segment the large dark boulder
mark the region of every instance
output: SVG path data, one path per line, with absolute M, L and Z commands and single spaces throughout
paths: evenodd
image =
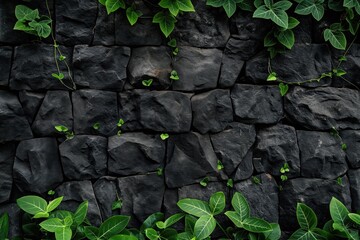
M 217 158 L 212 147 L 210 139 L 208 135 L 200 135 L 199 133 L 191 132 L 189 133 L 170 136 L 168 141 L 167 158 L 167 164 L 165 170 L 165 178 L 167 186 L 171 188 L 179 187 L 200 182 L 204 177 L 217 175 Z
M 233 121 L 233 114 L 232 103 L 230 97 L 230 90 L 225 90 L 217 89 L 211 91 L 195 95 L 191 98 L 193 115 L 193 125 L 195 129 L 204 134 L 208 132 L 219 132 L 225 129 L 228 124 Z
M 118 193 L 116 181 L 116 178 L 112 177 L 103 177 L 99 179 L 93 184 L 93 188 L 96 198 L 101 214 L 103 220 L 104 220 L 116 214 L 120 214 L 119 210 L 112 210 L 112 203 L 113 203 L 118 200 L 117 197 L 118 197 Z
M 360 91 L 343 88 L 342 89 L 327 87 L 312 89 L 307 89 L 299 87 L 296 87 L 285 96 L 284 107 L 287 115 L 290 120 L 308 129 L 315 130 L 329 130 L 333 128 L 340 129 L 360 129 L 360 103 Z
M 162 132 L 186 132 L 190 131 L 191 125 L 192 116 L 191 107 L 191 103 L 190 99 L 191 95 L 173 91 L 150 91 L 152 92 L 141 93 L 139 101 L 139 110 L 140 122 L 142 126 L 146 129 Z
M 34 121 L 32 125 L 32 128 L 35 135 L 44 137 L 45 136 L 55 136 L 60 134 L 54 127 L 60 125 L 67 127 L 70 131 L 74 128 L 73 127 L 72 102 L 71 101 L 69 92 L 65 91 L 48 91 L 46 94 L 44 99 Z
M 173 67 L 177 72 L 179 76 L 180 80 L 174 81 L 172 85 L 172 89 L 175 90 L 191 92 L 203 90 L 215 89 L 217 86 L 218 79 L 220 72 L 221 63 L 222 55 L 222 51 L 215 49 L 206 49 L 190 47 L 180 47 L 179 53 L 173 63 Z
M 117 14 L 112 14 L 108 15 L 106 9 L 106 7 L 99 3 L 98 4 L 98 9 L 95 27 L 94 28 L 94 35 L 93 42 L 91 42 L 95 45 L 103 45 L 110 46 L 115 45 L 115 15 Z
M 32 138 L 33 136 L 29 123 L 26 118 L 24 112 L 18 99 L 16 95 L 10 92 L 0 90 L 0 133 L 1 131 L 0 138 L 0 142 L 13 141 L 17 141 Z
M 63 142 L 59 146 L 60 155 L 64 173 L 64 176 L 68 179 L 73 180 L 77 180 L 96 179 L 103 176 L 107 174 L 107 138 L 99 136 L 79 135 L 75 135 L 74 138 Z
M 265 172 L 270 174 L 274 176 L 281 176 L 280 170 L 286 162 L 289 166 L 290 171 L 286 173 L 286 176 L 291 177 L 296 177 L 300 175 L 300 161 L 299 150 L 295 128 L 285 125 L 279 124 L 274 126 L 262 129 L 258 132 L 257 137 L 257 141 L 253 156 L 254 160 L 254 165 L 257 172 Z
M 10 199 L 10 195 L 12 190 L 13 180 L 13 174 L 12 176 L 14 159 L 15 157 L 15 153 L 16 147 L 14 143 L 6 143 L 4 144 L 0 144 L 0 198 L 0 203 L 6 202 Z
M 165 142 L 161 140 L 160 135 L 152 135 L 141 133 L 125 133 L 120 136 L 114 136 L 109 138 L 108 151 L 109 154 L 108 169 L 110 175 L 118 175 L 127 176 L 141 173 L 144 174 L 152 171 L 156 171 L 156 169 L 162 167 L 164 163 L 165 153 Z
M 43 93 L 33 92 L 24 90 L 20 92 L 19 93 L 19 99 L 23 108 L 24 112 L 29 123 L 32 124 L 40 107 L 45 96 L 45 93 Z
M 20 142 L 17 148 L 13 169 L 13 176 L 15 184 L 22 192 L 27 192 L 25 191 L 41 194 L 55 187 L 63 181 L 62 167 L 59 159 L 57 142 L 55 138 L 34 138 L 36 139 L 25 140 Z
M 5 46 L 1 46 L 0 49 L 0 73 L 1 71 L 0 80 L 0 86 L 8 86 L 9 82 L 9 78 L 11 66 L 12 56 L 12 47 Z
M 233 86 L 240 75 L 240 73 L 243 68 L 245 63 L 241 58 L 240 56 L 231 52 L 227 52 L 225 51 L 222 58 L 221 69 L 221 70 L 219 78 L 219 87 L 224 88 L 228 88 Z
M 279 90 L 277 86 L 261 86 L 242 84 L 236 84 L 233 88 L 231 92 L 231 97 L 233 105 L 235 116 L 239 121 L 248 123 L 257 124 L 272 124 L 276 123 L 282 119 L 283 115 L 283 108 L 282 99 Z
M 106 136 L 111 136 L 116 134 L 117 132 L 118 112 L 117 107 L 117 93 L 113 92 L 98 90 L 92 90 L 82 90 L 76 91 L 72 93 L 73 108 L 74 120 L 74 126 L 75 134 L 98 134 Z M 98 129 L 94 129 L 94 124 L 98 124 L 96 123 L 100 124 Z
M 132 91 L 128 91 L 122 92 L 118 94 L 119 119 L 123 119 L 125 123 L 121 127 L 121 131 L 133 131 L 140 130 L 143 128 L 140 122 L 139 115 L 139 103 L 138 103 L 140 96 L 144 90 L 136 90 Z

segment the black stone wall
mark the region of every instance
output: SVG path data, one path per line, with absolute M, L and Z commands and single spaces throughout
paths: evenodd
M 221 9 L 208 8 L 202 0 L 194 1 L 197 12 L 181 15 L 173 35 L 178 40 L 180 51 L 177 57 L 173 56 L 157 26 L 148 18 L 157 9 L 145 2 L 138 1 L 145 15 L 134 28 L 128 24 L 123 12 L 107 16 L 105 9 L 94 0 L 50 1 L 56 37 L 71 67 L 77 90 L 71 92 L 50 76 L 55 70 L 52 43 L 48 40 L 40 41 L 30 35 L 12 30 L 15 20 L 14 13 L 15 5 L 25 3 L 21 1 L 0 1 L 0 213 L 8 211 L 12 220 L 11 235 L 18 235 L 20 214 L 14 203 L 17 198 L 28 193 L 46 196 L 47 190 L 54 189 L 57 195 L 64 195 L 65 208 L 72 208 L 83 200 L 89 200 L 89 216 L 92 223 L 97 224 L 113 214 L 128 214 L 132 216 L 132 225 L 137 225 L 153 212 L 164 211 L 168 214 L 178 211 L 176 204 L 178 199 L 188 197 L 206 199 L 215 191 L 225 191 L 229 199 L 234 191 L 241 191 L 249 200 L 253 213 L 270 221 L 279 221 L 284 232 L 296 229 L 295 202 L 304 202 L 314 208 L 322 223 L 328 216 L 328 203 L 333 195 L 355 211 L 360 209 L 360 93 L 353 85 L 360 86 L 360 44 L 354 44 L 343 67 L 351 84 L 341 79 L 324 79 L 320 82 L 291 87 L 287 96 L 281 97 L 277 86 L 272 82 L 266 82 L 268 61 L 262 42 L 264 36 L 271 27 L 265 21 L 252 19 L 250 14 L 240 12 L 229 20 Z M 321 28 L 326 22 L 318 23 L 304 16 L 302 25 L 296 30 L 296 45 L 292 51 L 272 61 L 272 68 L 283 80 L 297 82 L 316 77 L 337 65 L 336 60 L 340 52 L 332 50 L 320 40 Z M 70 141 L 55 130 L 54 125 L 65 125 L 76 134 Z M 280 169 L 286 161 L 290 165 L 289 180 L 280 181 Z M 33 1 L 26 4 L 46 14 L 45 1 Z M 349 149 L 342 151 L 340 138 L 330 135 L 330 129 L 337 128 Z M 124 201 L 121 211 L 112 211 L 110 205 L 118 196 Z M 180 76 L 180 81 L 170 81 L 169 76 L 173 68 Z M 119 118 L 124 120 L 121 136 L 117 136 Z M 205 176 L 211 180 L 205 189 L 199 183 Z M 142 86 L 141 80 L 155 79 L 150 87 Z M 234 188 L 228 188 L 226 184 L 228 178 L 234 179 Z M 167 133 L 171 136 L 165 141 L 160 139 L 160 133 Z M 225 165 L 221 172 L 217 168 L 218 159 Z M 164 175 L 157 175 L 157 168 L 164 168 Z M 260 184 L 253 183 L 252 176 L 261 180 Z M 101 124 L 97 131 L 92 127 L 95 123 Z

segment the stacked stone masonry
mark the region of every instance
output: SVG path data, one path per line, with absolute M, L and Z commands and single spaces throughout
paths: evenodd
M 175 58 L 159 30 L 148 17 L 154 12 L 153 6 L 138 0 L 145 15 L 134 28 L 129 25 L 122 11 L 108 16 L 97 0 L 55 0 L 50 2 L 55 25 L 54 32 L 69 63 L 78 90 L 70 91 L 50 75 L 55 69 L 52 42 L 12 30 L 15 21 L 14 7 L 23 1 L 0 1 L 0 212 L 9 212 L 11 221 L 11 237 L 20 234 L 20 212 L 14 203 L 17 198 L 26 194 L 38 194 L 46 197 L 47 190 L 54 189 L 57 195 L 64 196 L 64 208 L 71 209 L 84 200 L 89 200 L 89 219 L 95 225 L 113 214 L 127 214 L 132 216 L 131 225 L 136 226 L 150 214 L 159 211 L 169 214 L 177 212 L 176 202 L 181 198 L 194 197 L 206 200 L 215 191 L 224 191 L 229 199 L 235 190 L 242 192 L 248 199 L 254 215 L 280 223 L 285 233 L 296 229 L 295 206 L 300 200 L 314 208 L 322 224 L 328 216 L 328 203 L 334 195 L 354 211 L 360 210 L 360 93 L 353 85 L 360 87 L 360 44 L 354 44 L 343 67 L 351 84 L 335 78 L 300 86 L 291 86 L 288 94 L 282 98 L 277 85 L 266 81 L 268 60 L 261 41 L 270 27 L 261 20 L 253 20 L 250 15 L 241 12 L 228 20 L 222 10 L 207 7 L 203 0 L 194 1 L 197 12 L 180 16 L 173 35 L 178 41 L 180 52 Z M 297 41 L 293 50 L 272 60 L 272 67 L 284 80 L 297 82 L 316 77 L 332 69 L 339 54 L 316 37 L 321 25 L 304 17 L 304 25 L 295 32 Z M 55 125 L 64 125 L 76 134 L 72 140 L 66 140 L 63 134 L 55 130 Z M 287 162 L 290 169 L 287 182 L 280 181 L 280 168 Z M 110 205 L 118 196 L 123 200 L 122 210 L 112 211 Z M 45 13 L 44 1 L 32 1 L 29 5 Z M 169 77 L 174 68 L 181 79 L 173 82 Z M 211 180 L 205 189 L 198 183 L 207 176 Z M 142 80 L 153 79 L 151 87 L 142 86 Z M 234 188 L 227 188 L 226 183 L 229 178 L 234 179 Z M 332 128 L 338 129 L 341 138 L 330 134 Z M 164 141 L 159 137 L 163 133 L 169 133 L 169 138 Z M 217 167 L 218 159 L 223 163 L 224 169 L 219 171 Z M 125 122 L 121 128 L 116 125 L 121 117 Z M 341 149 L 342 141 L 347 144 L 347 151 Z M 257 177 L 262 183 L 255 184 L 252 177 Z M 164 175 L 157 174 L 159 168 L 164 169 Z M 99 123 L 99 128 L 94 130 L 94 123 Z

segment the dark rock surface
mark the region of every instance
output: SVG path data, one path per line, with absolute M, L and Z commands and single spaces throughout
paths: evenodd
M 315 130 L 328 130 L 333 128 L 340 129 L 360 129 L 360 112 L 357 110 L 360 109 L 360 92 L 358 91 L 344 88 L 342 89 L 328 87 L 312 89 L 305 89 L 300 87 L 296 87 L 285 96 L 284 107 L 287 114 L 290 120 L 308 129 Z
M 166 91 L 153 91 L 141 94 L 139 101 L 139 110 L 140 122 L 142 126 L 146 129 L 150 129 L 155 131 L 172 132 L 186 132 L 190 131 L 191 125 L 192 114 L 191 109 L 191 103 L 190 99 L 191 95 L 178 92 Z
M 299 150 L 295 128 L 285 125 L 279 124 L 274 126 L 262 129 L 258 132 L 257 137 L 257 142 L 256 146 L 254 150 L 254 166 L 257 172 L 265 172 L 270 174 L 274 176 L 281 176 L 280 169 L 285 165 L 283 164 L 288 163 L 290 172 L 286 173 L 286 176 L 291 177 L 298 177 L 300 174 L 300 161 Z M 311 167 L 314 165 L 310 163 Z M 303 149 L 301 150 L 308 151 Z
M 46 94 L 44 99 L 34 121 L 32 127 L 34 134 L 38 136 L 55 136 L 60 134 L 54 127 L 60 125 L 67 127 L 70 131 L 73 129 L 73 124 L 72 105 L 69 92 L 65 91 L 48 91 Z
M 128 67 L 130 84 L 135 87 L 143 88 L 142 81 L 143 80 L 153 79 L 153 84 L 152 82 L 151 88 L 162 89 L 166 89 L 170 86 L 171 82 L 170 78 L 170 72 L 172 71 L 171 64 L 171 58 L 169 48 L 164 46 L 160 47 L 144 47 L 134 48 L 132 52 Z
M 0 90 L 0 131 L 1 133 L 0 138 L 0 142 L 13 141 L 17 141 L 25 139 L 28 139 L 33 137 L 29 124 L 25 116 L 24 112 L 16 95 L 10 92 L 5 92 L 7 91 Z
M 57 40 L 61 43 L 67 45 L 86 44 L 90 44 L 92 40 L 93 36 L 93 29 L 96 23 L 98 3 L 96 0 L 69 0 L 65 1 L 55 1 L 56 17 L 56 30 Z
M 242 84 L 236 84 L 231 92 L 231 97 L 233 105 L 235 115 L 240 121 L 244 122 L 248 122 L 258 124 L 273 124 L 278 122 L 283 116 L 283 112 L 282 99 L 277 86 L 261 86 Z
M 12 48 L 10 47 L 5 46 L 1 46 L 0 49 L 0 73 L 1 71 L 0 80 L 0 86 L 8 86 L 9 82 L 9 77 L 11 68 Z
M 334 179 L 346 173 L 348 168 L 345 158 L 345 152 L 341 149 L 341 145 L 339 141 L 333 136 L 326 132 L 304 131 L 297 131 L 298 140 L 300 152 L 301 166 L 301 173 L 302 177 L 315 178 Z
M 132 216 L 131 225 L 138 225 L 140 221 L 141 223 L 150 215 L 156 212 L 161 211 L 164 192 L 165 192 L 165 186 L 163 177 L 154 173 L 147 175 L 140 175 L 128 177 L 118 178 L 117 181 L 117 186 L 119 190 L 119 197 L 122 199 L 123 203 L 121 210 L 121 215 L 128 215 Z
M 118 114 L 117 105 L 117 97 L 115 92 L 104 91 L 100 90 L 80 90 L 72 93 L 73 108 L 74 120 L 74 126 L 75 134 L 100 134 L 106 136 L 116 135 L 117 131 Z M 99 123 L 99 129 L 94 129 L 93 127 L 95 123 Z
M 86 200 L 88 201 L 88 208 L 87 217 L 91 224 L 98 226 L 102 221 L 102 219 L 98 204 L 95 196 L 93 187 L 91 181 L 69 181 L 71 182 L 66 182 L 57 187 L 55 190 L 57 196 L 64 196 L 62 203 L 59 209 L 74 211 L 76 210 L 79 204 Z
M 206 90 L 213 89 L 217 87 L 218 77 L 220 73 L 221 62 L 222 56 L 222 52 L 217 49 L 203 49 L 191 47 L 179 47 L 179 53 L 173 63 L 173 67 L 177 72 L 179 76 L 180 80 L 174 81 L 172 85 L 172 90 L 185 91 L 192 91 Z
M 168 141 L 167 156 L 167 164 L 165 170 L 165 178 L 167 186 L 171 188 L 179 187 L 200 182 L 204 177 L 217 174 L 217 158 L 212 147 L 209 136 L 207 135 L 200 135 L 199 133 L 191 132 L 189 133 L 170 136 Z
M 125 133 L 120 136 L 114 136 L 109 138 L 108 149 L 109 155 L 108 170 L 111 175 L 117 175 L 126 176 L 138 174 L 143 174 L 154 171 L 158 168 L 162 167 L 164 163 L 165 153 L 165 142 L 161 140 L 160 135 L 152 135 L 141 133 Z
M 219 80 L 219 87 L 224 88 L 232 87 L 235 83 L 239 76 L 241 71 L 243 68 L 245 62 L 241 59 L 241 57 L 235 54 L 225 52 L 223 55 Z
M 254 144 L 256 134 L 254 126 L 240 123 L 232 123 L 229 128 L 219 133 L 211 135 L 211 140 L 213 147 L 218 159 L 221 161 L 224 166 L 224 170 L 229 177 L 236 170 L 238 166 L 243 170 L 249 170 L 246 175 L 252 175 L 252 159 L 249 160 L 251 165 L 250 169 L 240 167 L 246 158 L 245 157 L 253 144 Z
M 284 55 L 277 55 L 271 62 L 271 67 L 272 71 L 276 72 L 280 79 L 289 82 L 301 82 L 320 77 L 322 73 L 330 72 L 332 69 L 330 49 L 325 45 L 318 45 L 314 44 L 310 45 L 306 44 L 298 44 L 293 47 L 293 49 Z M 268 74 L 268 58 L 263 54 L 259 54 L 250 60 L 246 66 L 246 74 L 249 80 L 254 83 L 261 84 L 265 84 Z M 332 79 L 326 78 L 318 82 L 309 83 L 303 84 L 306 86 L 325 86 L 330 85 Z
M 352 209 L 355 213 L 356 212 L 360 210 L 360 169 L 352 169 L 348 171 L 348 176 L 350 184 L 350 189 L 352 201 Z
M 63 178 L 61 164 L 59 159 L 57 142 L 55 138 L 38 138 L 34 139 L 26 140 L 20 142 L 17 148 L 13 169 L 13 175 L 14 181 L 18 188 L 23 192 L 27 191 L 40 194 L 52 189 L 63 181 Z
M 29 123 L 32 124 L 45 96 L 45 94 L 44 93 L 40 93 L 23 90 L 24 91 L 19 92 L 19 99 L 23 108 L 24 112 Z
M 294 230 L 298 228 L 296 217 L 296 204 L 299 202 L 304 203 L 313 209 L 318 217 L 319 226 L 321 226 L 330 218 L 329 209 L 329 203 L 332 197 L 336 197 L 350 209 L 351 202 L 348 177 L 343 177 L 341 186 L 334 180 L 311 179 L 301 178 L 293 179 L 285 182 L 283 189 L 279 194 L 279 213 L 280 215 L 279 222 L 282 227 L 282 230 Z
M 346 130 L 340 132 L 340 135 L 342 139 L 342 141 L 346 144 L 347 148 L 345 152 L 347 160 L 351 168 L 360 168 L 360 131 Z
M 258 184 L 253 183 L 251 179 L 234 184 L 234 189 L 244 195 L 248 202 L 251 210 L 250 214 L 256 217 L 260 217 L 270 222 L 278 222 L 279 215 L 278 214 L 278 209 L 279 205 L 278 194 L 279 191 L 276 182 L 272 176 L 267 174 L 262 174 L 257 176 L 262 182 Z
M 74 180 L 79 180 L 94 179 L 99 178 L 107 174 L 107 138 L 99 136 L 80 135 L 76 135 L 74 138 L 63 142 L 59 146 L 60 155 L 63 168 L 64 175 L 67 179 Z
M 74 81 L 78 86 L 92 89 L 115 90 L 122 90 L 127 77 L 126 72 L 126 68 L 128 64 L 130 56 L 130 48 L 126 47 L 107 47 L 97 46 L 89 47 L 85 45 L 79 45 L 74 48 L 73 60 L 74 74 Z
M 253 164 L 253 152 L 250 150 L 249 150 L 240 163 L 237 168 L 233 177 L 233 180 L 236 181 L 246 180 L 246 179 L 250 178 L 253 173 L 254 169 Z
M 19 237 L 22 235 L 21 216 L 22 215 L 21 212 L 20 208 L 14 203 L 10 203 L 5 205 L 0 206 L 0 216 L 2 216 L 2 214 L 7 213 L 9 217 L 9 236 L 7 236 L 11 239 L 15 237 Z
M 217 89 L 207 92 L 195 95 L 191 99 L 193 115 L 193 127 L 201 133 L 204 134 L 208 132 L 219 132 L 225 129 L 228 124 L 233 121 L 233 114 L 232 103 L 230 97 L 230 91 Z
M 13 177 L 12 173 L 15 154 L 16 149 L 16 145 L 13 143 L 6 143 L 4 144 L 0 144 L 0 203 L 6 202 L 10 199 L 10 195 L 12 190 L 13 181 Z
M 196 12 L 186 13 L 179 17 L 176 27 L 174 31 L 174 38 L 178 39 L 179 45 L 190 45 L 190 46 L 206 48 L 224 47 L 230 35 L 228 24 L 227 17 L 225 13 L 222 9 L 210 7 L 206 5 L 206 1 L 201 0 L 192 1 Z
M 94 35 L 93 42 L 91 42 L 95 45 L 102 45 L 111 46 L 115 44 L 115 14 L 112 14 L 108 15 L 106 9 L 107 8 L 99 3 L 98 4 L 98 15 L 96 19 L 96 24 L 94 28 Z
M 116 201 L 118 192 L 116 182 L 116 178 L 112 177 L 103 177 L 99 179 L 93 184 L 93 188 L 99 208 L 101 213 L 102 219 L 106 219 L 110 217 L 115 214 L 120 214 L 118 210 L 113 211 L 112 208 L 112 203 Z
M 134 90 L 135 91 L 130 91 L 122 92 L 118 94 L 119 119 L 123 119 L 125 123 L 121 128 L 121 130 L 129 131 L 133 131 L 140 130 L 143 128 L 141 125 L 139 118 L 139 106 L 138 102 L 140 95 L 143 92 Z

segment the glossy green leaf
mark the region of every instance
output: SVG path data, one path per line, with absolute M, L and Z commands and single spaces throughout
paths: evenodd
M 343 5 L 343 6 L 347 8 L 352 8 L 357 6 L 355 5 L 359 4 L 358 1 L 359 0 L 344 0 Z
M 297 205 L 296 212 L 297 219 L 299 224 L 301 228 L 307 231 L 308 230 L 312 230 L 316 228 L 317 226 L 317 217 L 313 210 L 309 207 L 306 205 L 302 203 L 298 203 Z
M 241 228 L 243 227 L 242 220 L 240 216 L 237 212 L 233 211 L 228 211 L 224 213 L 226 214 L 225 215 L 234 223 L 236 227 Z
M 279 86 L 278 84 L 281 96 L 285 96 L 288 91 L 289 87 L 288 84 L 280 83 L 279 82 Z
M 170 14 L 165 14 L 162 12 L 160 12 L 156 14 L 155 15 L 153 18 L 153 23 L 158 23 L 160 26 L 160 28 L 164 35 L 167 37 L 171 34 L 175 27 L 175 24 L 176 20 L 174 16 Z
M 197 220 L 198 219 L 191 215 L 186 215 L 185 218 L 185 231 L 191 234 L 192 236 L 194 233 L 194 227 Z
M 62 219 L 56 218 L 51 218 L 44 221 L 39 224 L 42 228 L 49 232 L 54 232 L 61 229 L 65 227 L 65 224 L 60 220 Z
M 324 37 L 325 41 L 330 41 L 331 45 L 336 48 L 341 50 L 345 50 L 346 49 L 347 41 L 345 36 L 343 32 L 339 31 L 333 31 L 330 29 L 325 29 L 324 33 Z
M 185 212 L 189 214 L 191 214 L 197 217 L 200 217 L 206 215 L 211 215 L 211 211 L 209 206 L 208 203 L 205 202 L 200 200 L 194 199 L 184 198 L 186 199 L 179 200 L 177 204 L 180 209 Z
M 178 214 L 175 214 L 171 216 L 167 219 L 165 220 L 164 225 L 165 223 L 165 228 L 167 228 L 171 226 L 179 221 L 184 218 L 185 214 L 181 213 L 176 213 Z
M 181 232 L 183 233 L 179 233 L 177 236 L 177 240 L 192 240 L 194 236 L 188 232 Z
M 112 236 L 112 237 L 107 240 L 138 240 L 138 238 L 134 236 L 128 235 L 119 234 L 119 235 Z
M 87 214 L 88 208 L 88 201 L 83 201 L 78 207 L 74 214 L 74 222 L 78 225 L 79 225 L 84 222 L 85 219 Z
M 196 239 L 201 240 L 206 238 L 211 235 L 211 234 L 214 230 L 216 226 L 216 221 L 212 215 L 203 215 L 196 221 L 194 229 L 194 234 L 196 237 Z
M 289 17 L 288 25 L 288 29 L 292 29 L 299 25 L 300 23 L 297 19 L 293 17 Z
M 312 15 L 317 21 L 321 20 L 324 15 L 324 9 L 325 11 L 323 4 L 324 1 L 322 0 L 312 1 L 314 0 L 304 0 L 296 7 L 295 12 L 296 13 L 301 15 L 305 15 L 312 14 Z
M 25 21 L 31 21 L 39 18 L 39 13 L 38 9 L 33 10 L 28 7 L 24 5 L 17 5 L 15 8 L 15 15 L 18 20 Z
M 46 19 L 45 21 L 41 21 L 39 22 L 33 21 L 29 23 L 29 26 L 33 28 L 37 33 L 38 36 L 42 38 L 46 38 L 50 36 L 51 32 L 51 28 L 47 22 Z
M 295 42 L 295 38 L 294 34 L 292 30 L 288 29 L 289 30 L 281 31 L 277 36 L 277 38 L 279 42 L 287 48 L 290 49 L 292 48 Z
M 42 212 L 46 212 L 47 210 L 47 202 L 42 198 L 37 196 L 29 195 L 30 196 L 25 196 L 18 199 L 17 200 L 17 205 L 24 211 L 30 214 L 34 215 L 37 213 Z
M 315 233 L 310 231 L 306 231 L 302 229 L 299 229 L 293 233 L 289 239 L 290 240 L 320 240 L 316 237 L 319 236 Z
M 103 5 L 104 7 L 106 5 L 106 1 L 108 0 L 99 0 L 99 3 Z
M 253 17 L 256 18 L 270 19 L 277 25 L 286 29 L 288 28 L 288 16 L 286 12 L 284 11 L 291 7 L 292 3 L 288 1 L 280 1 L 278 2 L 277 2 L 273 5 L 267 6 L 263 5 L 257 8 L 253 14 Z
M 99 228 L 99 238 L 108 238 L 113 235 L 120 233 L 128 224 L 130 220 L 130 218 L 129 216 L 125 216 L 117 215 L 109 218 L 107 220 L 103 222 Z
M 339 200 L 334 197 L 333 197 L 330 202 L 330 214 L 332 218 L 332 220 L 336 223 L 340 223 L 340 224 L 345 226 L 346 224 L 346 220 L 348 217 L 349 212 L 345 205 L 339 201 Z
M 177 0 L 161 0 L 159 3 L 159 5 L 163 8 L 168 9 L 173 16 L 177 16 L 179 12 L 179 8 Z
M 250 208 L 248 203 L 244 196 L 241 193 L 237 192 L 236 192 L 233 197 L 231 203 L 235 211 L 239 214 L 240 218 L 240 221 L 242 221 L 246 218 L 250 217 Z
M 263 233 L 266 240 L 277 240 L 281 238 L 281 232 L 280 225 L 276 223 L 270 223 L 270 224 L 272 228 L 272 230 L 271 231 L 265 232 Z
M 348 216 L 353 222 L 359 225 L 360 225 L 360 215 L 355 213 L 349 213 Z
M 138 20 L 141 15 L 142 17 L 142 12 L 133 8 L 134 7 L 129 7 L 128 9 L 127 7 L 126 14 L 127 18 L 130 24 L 131 25 L 133 26 Z
M 4 213 L 0 218 L 0 239 L 7 239 L 9 231 L 9 217 L 7 213 Z
M 211 195 L 209 202 L 210 209 L 213 215 L 217 215 L 221 213 L 225 208 L 225 194 L 222 192 L 217 192 Z
M 124 0 L 106 0 L 105 4 L 107 12 L 107 14 L 111 14 L 111 13 L 116 11 L 120 8 L 125 9 L 126 6 Z
M 265 232 L 273 230 L 272 229 L 271 225 L 266 221 L 262 219 L 250 217 L 245 219 L 244 219 L 242 223 L 244 229 L 250 232 L 260 233 Z
M 167 228 L 163 230 L 162 230 L 160 234 L 161 239 L 164 240 L 178 240 L 177 237 L 177 231 L 175 229 L 171 228 Z
M 33 217 L 35 219 L 44 218 L 48 218 L 49 217 L 49 213 L 47 212 L 40 212 L 36 213 Z
M 71 231 L 70 227 L 66 227 L 59 229 L 55 231 L 55 234 L 56 240 L 71 240 L 72 234 L 72 229 Z
M 158 213 L 155 213 L 146 218 L 142 225 L 141 224 L 140 231 L 144 233 L 146 228 L 153 228 L 155 226 L 156 222 L 164 220 L 164 214 L 160 212 L 156 212 Z
M 48 206 L 47 207 L 47 212 L 50 212 L 54 210 L 59 206 L 63 199 L 63 196 L 62 196 L 60 197 L 59 197 L 49 202 Z
M 195 12 L 194 6 L 193 5 L 191 1 L 192 0 L 177 0 L 178 6 L 181 11 L 188 12 Z
M 151 240 L 155 240 L 160 239 L 160 236 L 156 230 L 152 228 L 147 228 L 145 231 L 146 238 L 147 237 Z
M 73 223 L 73 219 L 72 216 L 67 216 L 63 221 L 65 225 L 66 226 L 70 227 Z
M 86 237 L 90 240 L 98 240 L 99 229 L 95 227 L 91 226 L 87 226 L 85 227 L 84 228 L 84 233 Z

